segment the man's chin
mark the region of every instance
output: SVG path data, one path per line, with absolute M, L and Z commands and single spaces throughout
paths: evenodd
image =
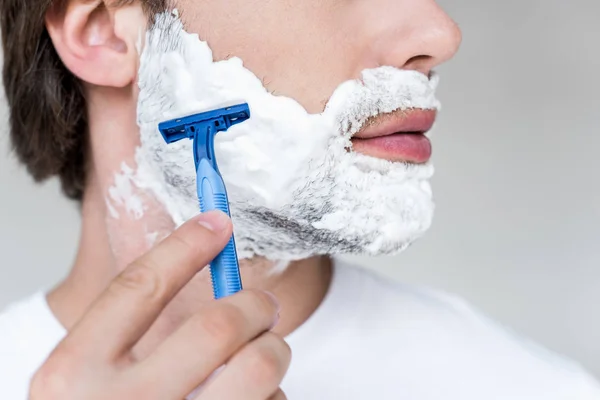
M 232 209 L 238 255 L 242 258 L 250 258 L 260 256 L 273 260 L 292 261 L 320 255 L 356 255 L 377 256 L 398 254 L 423 235 L 430 228 L 434 208 L 431 200 L 424 192 L 414 197 L 399 199 L 396 205 L 405 204 L 403 208 L 389 209 L 390 203 L 371 208 L 365 207 L 359 210 L 350 206 L 339 212 L 332 211 L 319 217 L 308 214 L 302 216 L 292 212 L 284 213 L 262 208 L 240 208 L 233 205 Z M 324 204 L 324 208 L 335 209 Z
M 275 261 L 294 261 L 322 255 L 352 255 L 375 256 L 394 255 L 403 251 L 425 233 L 426 229 L 407 232 L 405 236 L 393 238 L 382 233 L 371 235 L 367 237 L 359 236 L 344 236 L 344 232 L 333 232 L 324 230 L 310 229 L 291 230 L 283 225 L 290 223 L 281 218 L 275 227 L 265 225 L 255 221 L 254 228 L 260 230 L 270 230 L 272 235 L 278 238 L 274 240 L 269 240 L 254 231 L 252 238 L 243 233 L 248 225 L 248 221 L 240 222 L 238 218 L 235 223 L 236 227 L 236 242 L 238 246 L 238 256 L 243 259 L 249 259 L 259 256 Z M 276 221 L 271 217 L 270 222 Z

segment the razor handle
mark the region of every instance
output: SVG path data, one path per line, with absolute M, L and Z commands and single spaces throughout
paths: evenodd
M 234 237 L 233 234 L 225 247 L 221 252 L 210 264 L 210 269 L 214 295 L 215 300 L 234 294 L 242 290 L 242 285 Z M 197 192 L 199 200 L 200 210 L 202 213 L 214 210 L 219 210 L 231 217 L 228 199 L 225 186 L 222 177 L 206 158 L 202 158 L 198 163 L 197 176 Z

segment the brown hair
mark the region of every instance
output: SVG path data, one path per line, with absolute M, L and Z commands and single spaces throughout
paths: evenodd
M 45 15 L 53 0 L 0 0 L 0 22 L 4 55 L 3 82 L 9 107 L 10 135 L 13 150 L 35 180 L 39 182 L 53 176 L 60 177 L 63 190 L 67 197 L 78 200 L 82 199 L 86 181 L 87 135 L 87 110 L 82 83 L 64 66 L 55 49 L 45 26 Z M 166 9 L 167 0 L 142 0 L 145 11 L 151 16 Z M 133 0 L 120 1 L 112 6 L 118 6 L 133 2 Z

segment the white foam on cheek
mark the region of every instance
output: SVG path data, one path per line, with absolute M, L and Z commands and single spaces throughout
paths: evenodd
M 158 232 L 153 232 L 146 234 L 146 244 L 148 248 L 152 248 L 157 243 L 159 236 Z
M 144 213 L 144 208 L 142 200 L 138 195 L 134 193 L 133 185 L 134 177 L 134 171 L 124 163 L 121 165 L 121 172 L 115 175 L 114 183 L 112 187 L 109 188 L 109 196 L 106 200 L 108 210 L 111 217 L 117 219 L 119 218 L 119 214 L 114 206 L 122 207 L 129 215 L 135 219 L 139 219 L 143 217 Z
M 162 121 L 241 102 L 248 102 L 252 114 L 250 120 L 217 134 L 215 141 L 218 163 L 229 192 L 239 254 L 242 258 L 260 255 L 279 260 L 297 259 L 312 255 L 345 252 L 377 254 L 392 253 L 404 248 L 430 226 L 433 207 L 428 179 L 433 172 L 431 165 L 414 166 L 377 159 L 348 151 L 351 146 L 350 138 L 371 117 L 396 110 L 413 108 L 438 109 L 440 105 L 435 96 L 437 77 L 430 79 L 417 72 L 385 67 L 364 71 L 360 80 L 346 82 L 335 90 L 323 114 L 309 114 L 296 100 L 270 94 L 255 75 L 237 58 L 214 62 L 211 49 L 194 34 L 186 33 L 176 14 L 165 13 L 156 16 L 156 25 L 148 32 L 140 62 L 138 120 L 141 130 L 141 144 L 136 153 L 137 171 L 131 178 L 139 188 L 151 191 L 178 224 L 198 213 L 192 145 L 189 139 L 167 145 L 157 130 L 157 124 Z
M 109 211 L 109 216 L 114 219 L 119 219 L 120 217 L 120 215 L 115 208 L 111 202 L 110 198 L 106 197 L 105 199 L 105 203 L 107 207 L 108 213 Z
M 258 78 L 244 67 L 240 59 L 234 58 L 225 61 L 213 62 L 211 50 L 205 42 L 201 42 L 196 35 L 184 33 L 182 29 L 180 39 L 181 49 L 163 53 L 151 51 L 155 38 L 164 39 L 161 35 L 151 36 L 147 50 L 143 54 L 140 80 L 141 92 L 139 121 L 143 128 L 154 129 L 158 118 L 166 120 L 213 108 L 218 104 L 228 104 L 246 102 L 250 105 L 252 116 L 249 120 L 217 135 L 215 141 L 219 167 L 227 185 L 228 190 L 258 206 L 276 208 L 288 203 L 297 187 L 298 177 L 306 176 L 308 167 L 305 162 L 310 157 L 323 157 L 314 150 L 326 151 L 326 142 L 333 128 L 333 120 L 328 124 L 322 115 L 309 115 L 302 106 L 292 99 L 273 96 L 267 92 Z M 163 151 L 163 161 L 172 165 L 182 161 L 179 145 Z M 150 85 L 160 81 L 158 91 L 169 94 L 169 98 L 156 98 L 142 86 L 142 81 Z M 143 138 L 143 145 L 156 149 L 165 145 L 160 136 Z M 189 153 L 191 158 L 191 144 L 188 140 L 180 145 L 190 149 Z

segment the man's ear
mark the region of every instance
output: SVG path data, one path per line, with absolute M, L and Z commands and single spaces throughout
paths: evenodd
M 80 79 L 93 85 L 113 87 L 125 87 L 136 79 L 139 57 L 136 47 L 140 35 L 145 32 L 146 22 L 139 2 L 124 7 L 112 7 L 108 2 L 114 0 L 59 0 L 48 10 L 45 20 L 47 30 L 58 54 L 67 68 Z

